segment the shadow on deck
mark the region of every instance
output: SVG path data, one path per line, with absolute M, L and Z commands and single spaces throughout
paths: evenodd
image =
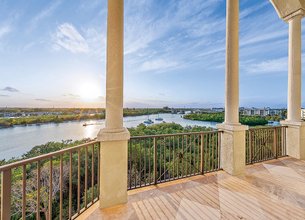
M 246 172 L 245 176 L 233 177 L 221 171 L 201 176 L 197 176 L 185 179 L 157 185 L 136 190 L 129 191 L 129 200 L 127 204 L 102 210 L 98 209 L 98 204 L 92 207 L 77 219 L 214 219 L 305 219 L 305 161 L 298 160 L 288 157 L 284 158 L 247 166 Z

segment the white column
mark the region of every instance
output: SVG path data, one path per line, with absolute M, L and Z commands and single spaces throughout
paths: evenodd
M 302 15 L 298 15 L 289 20 L 289 64 L 288 69 L 289 67 L 288 78 L 288 100 L 287 117 L 287 121 L 296 122 L 301 121 L 301 82 L 302 80 L 301 73 L 301 23 Z
M 228 173 L 234 175 L 239 175 L 244 173 L 245 169 L 245 130 L 249 128 L 246 126 L 242 126 L 239 122 L 239 0 L 227 0 L 226 11 L 226 63 L 225 92 L 225 119 L 223 124 L 217 125 L 218 129 L 222 131 L 221 138 L 221 167 Z
M 124 46 L 123 42 L 124 30 L 124 0 L 108 0 L 108 15 L 107 38 L 107 62 L 106 66 L 107 70 L 106 75 L 106 129 L 115 131 L 123 128 L 123 60 Z
M 99 132 L 98 139 L 101 143 L 100 154 L 100 208 L 105 208 L 125 203 L 127 202 L 127 157 L 128 141 L 130 135 L 127 129 L 123 127 L 123 52 L 123 40 L 124 24 L 123 20 L 124 16 L 124 0 L 108 0 L 108 16 L 107 39 L 107 62 L 106 85 L 106 127 Z
M 287 20 L 289 27 L 289 38 L 288 77 L 288 97 L 287 116 L 287 120 L 281 122 L 282 125 L 288 126 L 286 134 L 286 140 L 287 154 L 292 157 L 299 159 L 305 159 L 305 123 L 301 119 L 301 86 L 302 76 L 301 69 L 302 61 L 301 63 L 302 42 L 301 21 L 305 13 L 301 10 L 291 14 Z
M 225 98 L 225 124 L 239 124 L 239 0 L 227 0 L 226 15 L 226 74 L 225 85 L 226 89 Z

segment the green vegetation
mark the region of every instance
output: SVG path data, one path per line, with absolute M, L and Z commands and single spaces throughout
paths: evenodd
M 198 126 L 190 126 L 184 127 L 179 124 L 173 123 L 162 123 L 148 126 L 144 125 L 146 124 L 141 124 L 134 128 L 128 128 L 132 137 L 135 136 L 151 135 L 166 134 L 185 133 L 189 132 L 210 131 L 214 129 Z M 64 140 L 61 142 L 51 142 L 33 147 L 31 150 L 24 154 L 19 158 L 13 158 L 7 161 L 4 160 L 0 161 L 0 166 L 3 165 L 21 160 L 32 158 L 40 155 L 49 153 L 75 146 L 92 141 L 92 139 L 84 139 L 82 140 L 73 141 L 71 140 Z
M 129 128 L 129 129 L 131 136 L 139 136 L 150 135 L 169 134 L 182 133 L 193 132 L 206 131 L 210 131 L 213 129 L 199 126 L 189 126 L 183 127 L 182 125 L 174 123 L 162 123 L 160 124 L 156 124 L 148 126 L 144 125 L 146 124 L 141 124 L 139 125 L 135 128 Z
M 60 123 L 68 121 L 74 121 L 96 119 L 104 119 L 104 114 L 81 115 L 75 115 L 77 114 L 73 115 L 52 115 L 32 116 L 25 117 L 11 118 L 0 118 L 0 127 L 10 127 L 16 125 L 26 125 L 35 124 L 54 123 Z
M 265 119 L 269 121 L 277 121 L 280 122 L 278 121 L 284 120 L 283 116 L 279 115 L 276 115 L 272 116 L 266 116 Z
M 171 112 L 170 109 L 162 108 L 151 108 L 147 109 L 133 108 L 125 108 L 123 111 L 123 115 L 126 116 L 135 116 L 146 115 L 162 113 L 169 113 Z
M 165 144 L 165 138 L 156 141 L 158 154 L 160 158 L 166 159 L 158 162 L 160 166 L 157 170 L 157 174 L 162 178 L 168 178 L 168 175 L 174 175 L 170 171 L 174 166 L 179 165 L 178 172 L 180 176 L 191 174 L 198 171 L 198 167 L 200 164 L 198 153 L 200 148 L 200 136 L 184 136 L 185 138 L 168 139 L 169 143 Z M 129 162 L 128 173 L 130 173 L 129 180 L 129 186 L 139 184 L 139 182 L 135 183 L 131 180 L 144 181 L 148 180 L 152 174 L 153 168 L 153 155 L 148 153 L 153 146 L 146 141 L 146 144 L 140 143 L 134 143 L 129 148 Z M 147 126 L 141 124 L 135 128 L 130 129 L 131 136 L 177 133 L 204 131 L 209 131 L 213 129 L 198 126 L 192 127 L 186 127 L 173 123 L 163 123 L 155 125 Z M 76 141 L 69 140 L 60 142 L 49 142 L 42 145 L 36 146 L 19 158 L 13 158 L 7 161 L 0 161 L 0 165 L 34 157 L 92 141 L 89 138 L 84 140 Z M 37 163 L 26 165 L 26 181 L 28 190 L 26 192 L 27 204 L 26 211 L 27 219 L 35 219 L 37 206 L 36 204 L 37 194 Z M 48 202 L 49 196 L 50 160 L 42 160 L 40 163 L 40 182 L 41 186 L 40 191 L 40 213 L 41 219 L 47 219 L 49 211 Z M 22 195 L 22 167 L 12 170 L 12 211 L 13 215 L 11 219 L 21 219 Z M 95 152 L 92 154 L 92 148 L 88 148 L 88 197 L 87 201 L 91 201 L 93 192 L 94 198 L 98 196 L 97 183 L 98 160 L 97 147 L 95 145 Z M 59 164 L 60 158 L 56 156 L 52 159 L 53 169 L 52 173 L 53 179 L 52 202 L 52 219 L 59 219 L 59 200 L 60 196 L 59 179 L 60 173 Z M 68 219 L 69 177 L 70 172 L 69 169 L 70 163 L 69 152 L 63 155 L 63 209 L 63 218 Z M 78 156 L 76 151 L 72 155 L 72 208 L 74 214 L 77 209 L 78 163 Z M 80 204 L 82 209 L 84 207 L 85 195 L 85 150 L 81 149 L 80 172 L 80 183 L 81 199 Z M 210 139 L 217 144 L 216 136 L 205 138 L 206 145 Z M 212 161 L 213 156 L 209 155 L 212 151 L 206 149 L 205 156 Z M 94 182 L 92 182 L 91 173 L 93 167 L 94 169 Z M 178 159 L 174 160 L 168 158 L 173 158 L 173 151 Z M 92 155 L 94 156 L 94 164 L 92 168 Z M 145 160 L 145 169 L 143 170 L 144 162 Z M 216 153 L 216 148 L 213 148 Z
M 37 163 L 33 163 L 26 166 L 26 214 L 26 219 L 36 219 L 37 202 Z M 48 219 L 49 210 L 50 180 L 50 160 L 46 159 L 39 162 L 40 168 L 40 202 L 39 207 L 41 219 Z M 12 163 L 22 159 L 26 159 L 78 145 L 91 141 L 90 139 L 83 139 L 85 140 L 75 141 L 70 140 L 59 142 L 50 142 L 35 147 L 18 159 L 14 158 L 8 161 L 1 161 L 0 164 Z M 12 170 L 12 214 L 11 219 L 21 219 L 22 197 L 22 176 L 23 173 L 22 166 Z M 53 187 L 51 192 L 52 196 L 52 219 L 59 219 L 59 200 L 60 184 L 59 180 L 60 175 L 59 156 L 54 156 L 52 159 L 52 164 Z M 77 207 L 77 190 L 78 172 L 77 168 L 78 164 L 78 155 L 75 151 L 72 155 L 72 209 L 74 214 Z M 69 186 L 69 173 L 70 157 L 69 153 L 63 154 L 63 171 L 62 175 L 63 187 L 63 194 L 64 198 L 68 198 L 69 194 L 67 187 Z M 84 191 L 85 163 L 85 151 L 83 148 L 80 152 L 82 156 L 80 162 L 81 190 Z M 94 197 L 96 197 L 98 193 L 97 186 L 97 180 L 95 177 L 92 188 L 92 180 L 90 176 L 90 172 L 88 180 L 88 193 L 94 188 Z M 63 219 L 68 219 L 68 200 L 65 199 L 63 203 L 63 211 L 64 209 Z M 94 168 L 95 172 L 94 175 L 97 176 L 97 154 L 94 152 Z M 92 171 L 92 156 L 88 156 L 88 170 Z M 88 147 L 88 155 L 92 155 L 92 148 Z M 82 203 L 82 208 L 84 205 L 84 194 L 81 195 Z M 90 192 L 88 198 L 91 202 L 92 195 Z M 95 152 L 97 152 L 97 147 L 95 147 Z
M 26 113 L 30 113 L 49 112 L 61 112 L 64 114 L 69 114 L 83 112 L 83 113 L 90 112 L 101 112 L 105 110 L 102 108 L 0 108 L 0 113 L 8 112 L 15 113 L 21 113 L 19 114 Z
M 97 120 L 105 118 L 105 109 L 6 109 L 5 108 L 6 112 L 16 113 L 18 117 L 8 118 L 0 118 L 0 127 L 10 127 L 16 125 L 44 124 L 45 123 L 60 123 L 69 121 L 92 120 Z M 124 116 L 138 116 L 142 115 L 162 113 L 166 113 L 171 112 L 167 109 L 144 109 L 126 108 L 123 112 Z M 4 113 L 4 109 L 0 109 L 0 112 Z M 22 116 L 22 114 L 26 114 L 31 116 Z M 38 114 L 43 113 L 44 115 Z
M 203 167 L 203 172 L 207 172 L 214 171 L 219 169 L 219 157 L 218 132 L 197 134 L 189 132 L 210 131 L 213 129 L 209 128 L 196 126 L 183 128 L 181 125 L 178 125 L 173 123 L 169 124 L 165 123 L 150 126 L 140 125 L 136 128 L 130 130 L 132 134 L 137 136 L 150 135 L 158 135 L 153 137 L 148 136 L 145 138 L 134 138 L 129 141 L 128 156 L 128 187 L 131 188 L 138 187 L 141 185 L 153 184 L 154 178 L 154 160 L 156 157 L 156 182 L 159 183 L 173 179 L 181 178 L 193 175 L 200 174 Z M 171 135 L 157 136 L 163 134 L 171 134 L 174 133 L 183 133 L 183 135 Z M 201 163 L 201 158 L 203 158 L 203 163 Z M 203 147 L 203 155 L 201 153 Z
M 172 179 L 193 175 L 201 173 L 201 165 L 203 165 L 204 171 L 207 172 L 219 169 L 219 157 L 218 134 L 216 133 L 202 135 L 192 134 L 177 136 L 161 137 L 157 137 L 155 141 L 157 161 L 156 172 L 156 179 L 158 183 Z M 136 186 L 147 184 L 153 184 L 154 164 L 154 139 L 149 137 L 144 139 L 140 138 L 131 140 L 128 149 L 128 187 L 132 188 Z M 199 126 L 191 127 L 182 127 L 181 125 L 173 123 L 162 123 L 149 126 L 141 124 L 134 128 L 129 129 L 131 136 L 153 135 L 182 133 L 204 131 L 210 131 L 213 129 Z M 41 145 L 35 147 L 18 159 L 12 159 L 8 161 L 1 161 L 0 165 L 14 162 L 21 159 L 26 159 L 78 145 L 92 141 L 89 138 L 84 140 L 76 141 L 69 140 L 60 142 L 51 142 Z M 27 204 L 26 211 L 27 219 L 35 219 L 36 212 L 37 186 L 37 163 L 26 165 L 27 188 L 30 189 L 26 191 Z M 40 211 L 41 219 L 46 219 L 49 211 L 48 203 L 49 193 L 49 188 L 50 160 L 41 160 L 40 165 L 41 172 L 40 177 L 41 188 L 40 191 L 41 198 L 40 203 Z M 21 219 L 22 191 L 22 168 L 13 169 L 12 176 L 12 211 L 13 215 L 11 219 Z M 97 147 L 96 145 L 94 154 L 91 147 L 88 148 L 88 175 L 87 201 L 91 201 L 92 197 L 92 192 L 94 198 L 98 196 L 97 183 L 98 160 Z M 53 179 L 52 202 L 52 219 L 59 219 L 59 200 L 60 196 L 59 179 L 60 174 L 59 163 L 59 157 L 53 157 L 53 169 L 52 173 Z M 69 170 L 70 162 L 69 153 L 63 154 L 63 218 L 68 219 L 69 177 L 70 172 Z M 72 212 L 76 214 L 77 206 L 78 172 L 78 156 L 76 151 L 72 156 Z M 85 156 L 86 152 L 82 148 L 80 160 L 80 208 L 84 208 L 85 194 Z M 247 135 L 247 162 L 249 159 L 249 139 Z M 266 134 L 258 132 L 257 138 L 263 137 L 266 138 Z M 201 163 L 201 146 L 203 146 L 203 163 Z M 92 183 L 91 172 L 94 169 L 94 179 Z M 273 143 L 273 139 L 270 135 L 270 143 Z M 94 159 L 94 163 L 92 167 L 92 154 Z M 273 130 L 269 131 L 273 134 Z M 268 150 L 267 154 L 271 154 Z
M 224 121 L 224 113 L 197 113 L 195 114 L 189 114 L 184 116 L 185 119 L 195 120 L 202 121 L 209 121 L 220 122 L 220 123 Z M 267 121 L 264 117 L 258 116 L 240 116 L 240 123 L 246 125 L 252 126 L 265 125 L 268 123 L 268 119 Z

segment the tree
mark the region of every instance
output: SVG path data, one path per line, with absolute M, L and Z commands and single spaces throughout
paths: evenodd
M 37 213 L 37 189 L 38 191 L 37 182 L 37 169 L 31 169 L 27 175 L 26 182 L 26 217 L 34 217 Z M 46 220 L 49 220 L 49 206 L 50 184 L 50 168 L 49 163 L 45 163 L 40 170 L 40 197 L 39 212 L 43 214 Z M 17 216 L 21 217 L 22 203 L 22 182 L 22 178 L 18 178 L 12 185 L 12 205 L 13 203 L 12 212 L 15 219 Z M 58 166 L 54 166 L 52 169 L 52 203 L 59 200 L 58 195 L 60 191 L 60 170 Z M 63 188 L 63 192 L 67 191 L 68 182 L 69 174 L 69 167 L 66 163 L 63 167 L 63 182 L 62 186 Z

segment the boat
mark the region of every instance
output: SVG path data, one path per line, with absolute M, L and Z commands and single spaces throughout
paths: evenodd
M 158 113 L 158 117 L 154 120 L 159 121 L 163 121 L 163 118 L 160 117 Z
M 154 122 L 150 119 L 148 119 L 144 121 L 144 124 L 153 124 Z
M 84 123 L 83 126 L 95 125 L 94 124 L 94 123 Z
M 147 108 L 147 115 L 148 113 L 147 120 L 144 121 L 144 125 L 145 124 L 149 125 L 154 123 L 149 117 L 148 110 Z

